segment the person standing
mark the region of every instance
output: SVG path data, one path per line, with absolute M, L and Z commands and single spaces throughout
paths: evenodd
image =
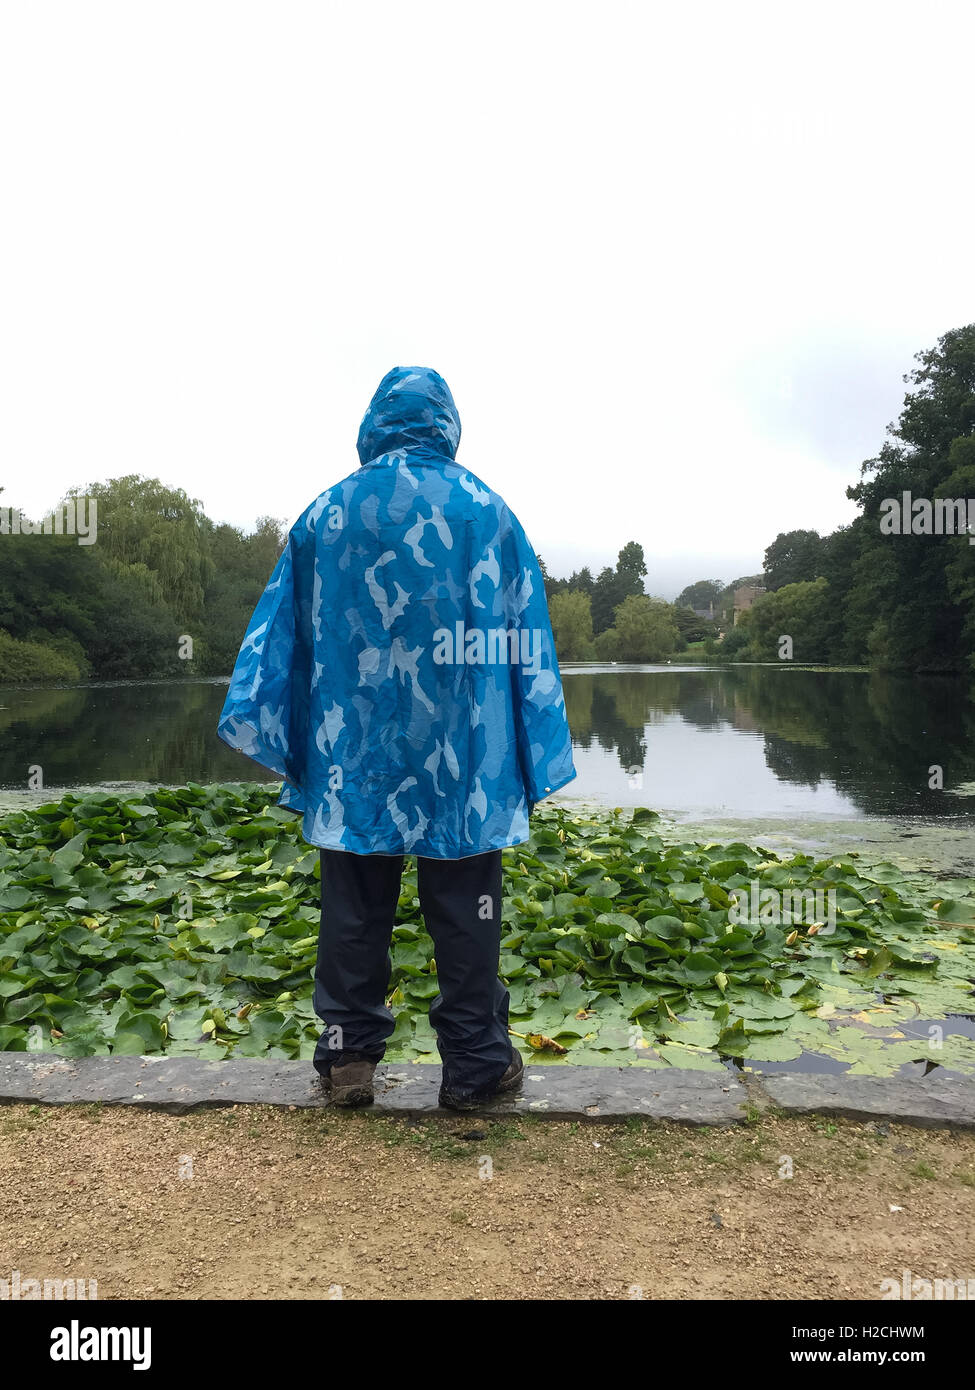
M 532 807 L 575 777 L 569 730 L 540 566 L 518 520 L 499 496 L 455 460 L 462 426 L 445 379 L 428 367 L 396 367 L 383 377 L 362 420 L 357 445 L 361 467 L 317 497 L 296 522 L 245 634 L 218 726 L 220 738 L 284 779 L 278 803 L 302 815 L 302 836 L 321 851 L 321 922 L 313 1004 L 325 1026 L 313 1062 L 335 1104 L 358 1106 L 372 1102 L 374 1073 L 395 1023 L 385 1002 L 390 978 L 389 950 L 405 855 L 416 855 L 421 913 L 434 944 L 439 993 L 429 1011 L 443 1065 L 440 1104 L 468 1110 L 519 1084 L 524 1065 L 508 1034 L 508 994 L 498 976 L 502 899 L 502 848 L 527 841 Z

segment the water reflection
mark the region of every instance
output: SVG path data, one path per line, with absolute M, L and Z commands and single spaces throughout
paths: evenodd
M 44 785 L 50 788 L 120 782 L 183 783 L 268 777 L 257 765 L 220 743 L 214 731 L 226 694 L 227 681 L 100 682 L 60 688 L 0 688 L 0 785 L 11 790 L 26 788 L 29 766 L 42 766 Z
M 958 819 L 971 817 L 975 798 L 950 794 L 967 782 L 975 791 L 975 704 L 964 681 L 774 667 L 583 667 L 564 667 L 564 686 L 579 775 L 570 792 L 616 805 L 650 804 L 667 813 L 795 818 L 912 815 Z M 97 683 L 53 688 L 0 688 L 0 786 L 23 790 L 30 766 L 42 765 L 47 788 L 122 782 L 172 783 L 266 777 L 260 768 L 218 742 L 214 727 L 226 693 L 226 680 Z M 945 792 L 929 788 L 930 767 L 943 766 Z
M 975 706 L 964 681 L 947 678 L 899 677 L 852 671 L 821 671 L 775 667 L 676 667 L 598 670 L 567 667 L 563 675 L 567 709 L 577 751 L 578 793 L 622 805 L 648 803 L 665 810 L 736 816 L 848 816 L 919 815 L 954 818 L 970 816 L 975 800 L 950 793 L 975 778 Z M 929 787 L 932 766 L 944 768 L 944 791 Z

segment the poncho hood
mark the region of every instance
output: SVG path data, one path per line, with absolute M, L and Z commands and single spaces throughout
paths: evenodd
M 394 367 L 385 375 L 374 394 L 360 426 L 357 447 L 360 462 L 364 465 L 379 456 L 401 450 L 423 450 L 454 459 L 461 435 L 460 418 L 450 390 L 443 378 L 435 370 L 417 366 Z

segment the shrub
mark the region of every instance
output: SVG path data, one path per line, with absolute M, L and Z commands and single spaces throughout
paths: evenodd
M 40 680 L 78 680 L 82 674 L 76 661 L 65 652 L 41 643 L 14 639 L 6 632 L 0 629 L 0 683 L 13 683 Z

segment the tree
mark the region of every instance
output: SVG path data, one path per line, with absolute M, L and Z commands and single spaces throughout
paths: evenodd
M 568 590 L 574 592 L 580 592 L 586 595 L 591 599 L 593 594 L 595 582 L 590 569 L 587 565 L 577 572 L 573 572 L 568 581 Z
M 764 561 L 765 587 L 772 592 L 788 584 L 816 579 L 823 571 L 824 543 L 816 530 L 795 530 L 779 534 L 765 552 Z
M 620 659 L 620 635 L 615 627 L 609 627 L 597 636 L 594 641 L 595 652 L 598 660 L 605 662 L 612 662 Z
M 591 603 L 591 608 L 594 634 L 598 635 L 612 626 L 614 611 L 625 595 L 620 594 L 618 576 L 612 568 L 605 567 L 599 574 L 595 581 Z
M 623 582 L 629 585 L 628 593 L 638 594 L 643 592 L 643 580 L 647 573 L 643 547 L 634 541 L 625 544 L 619 552 L 616 570 Z
M 961 484 L 969 477 L 966 459 L 967 443 L 975 433 L 975 323 L 944 334 L 933 349 L 915 355 L 919 366 L 904 378 L 915 389 L 907 394 L 897 425 L 892 425 L 877 456 L 862 463 L 861 481 L 846 494 L 861 506 L 852 584 L 845 601 L 849 639 L 865 655 L 892 668 L 915 670 L 962 670 L 971 663 L 973 634 L 969 614 L 958 597 L 968 589 L 958 576 L 971 561 L 959 559 L 967 541 L 964 536 L 920 533 L 912 526 L 916 513 L 900 518 L 900 527 L 892 533 L 880 529 L 887 498 L 900 502 L 905 491 L 928 505 L 939 496 L 967 496 L 950 490 L 954 478 Z
M 628 596 L 616 610 L 614 626 L 619 635 L 619 647 L 620 659 L 633 662 L 655 662 L 672 653 L 676 648 L 680 639 L 678 630 L 673 620 L 671 605 L 642 594 Z
M 627 597 L 644 594 L 643 579 L 647 572 L 642 545 L 630 541 L 619 550 L 616 570 L 606 567 L 600 573 L 593 588 L 592 597 L 593 630 L 597 635 L 612 625 L 614 612 Z
M 209 544 L 213 573 L 206 591 L 200 632 L 202 644 L 194 656 L 194 669 L 206 674 L 226 674 L 232 669 L 247 623 L 283 548 L 287 532 L 278 520 L 266 516 L 259 518 L 254 533 L 246 535 L 236 528 L 225 524 L 209 527 Z
M 707 608 L 716 601 L 724 586 L 723 581 L 714 579 L 702 579 L 685 587 L 675 600 L 676 604 L 690 609 Z
M 749 613 L 747 610 L 742 616 L 742 620 L 727 631 L 718 649 L 723 658 L 731 660 L 747 660 L 746 651 L 750 643 L 751 634 L 748 622 Z
M 782 637 L 791 638 L 791 657 L 787 658 L 796 662 L 828 662 L 836 658 L 829 647 L 829 616 L 831 600 L 828 581 L 822 576 L 814 581 L 805 581 L 785 586 L 778 590 L 761 596 L 741 618 L 734 632 L 747 634 L 749 641 L 743 652 L 744 659 L 762 661 L 782 659 L 780 645 Z M 729 653 L 735 650 L 736 642 L 725 648 Z
M 90 485 L 82 494 L 97 501 L 98 543 L 104 554 L 124 565 L 143 565 L 157 577 L 166 601 L 182 621 L 198 616 L 202 608 L 205 588 L 213 574 L 207 544 L 208 522 L 199 503 L 182 490 L 166 487 L 160 480 L 133 475 Z
M 187 630 L 166 604 L 153 598 L 152 575 L 143 567 L 108 562 L 104 566 L 96 629 L 85 647 L 92 664 L 92 674 L 103 679 L 138 679 L 153 676 L 185 676 L 192 671 L 179 657 L 179 639 Z M 141 567 L 145 582 L 138 582 Z
M 717 630 L 715 624 L 709 619 L 700 617 L 692 608 L 675 603 L 672 608 L 672 616 L 674 623 L 685 642 L 696 642 L 715 636 Z
M 949 595 L 963 614 L 962 638 L 969 668 L 975 674 L 975 545 L 960 537 L 949 545 L 945 571 L 945 578 Z M 954 439 L 949 449 L 949 461 L 953 471 L 938 490 L 938 496 L 975 498 L 975 437 Z
M 591 649 L 593 633 L 590 601 L 584 593 L 570 591 L 554 595 L 549 607 L 558 660 L 575 661 L 587 659 Z
M 45 680 L 76 681 L 83 673 L 70 656 L 49 646 L 46 642 L 23 641 L 12 637 L 5 631 L 0 630 L 0 673 L 6 682 L 29 682 Z

